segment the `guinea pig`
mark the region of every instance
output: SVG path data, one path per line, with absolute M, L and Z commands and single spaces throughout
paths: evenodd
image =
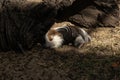
M 91 38 L 85 30 L 74 25 L 68 22 L 63 22 L 65 23 L 60 24 L 62 23 L 55 23 L 48 31 L 45 35 L 45 46 L 49 48 L 57 48 L 62 46 L 63 45 L 67 45 L 71 44 L 76 47 L 80 48 L 82 45 L 91 41 Z

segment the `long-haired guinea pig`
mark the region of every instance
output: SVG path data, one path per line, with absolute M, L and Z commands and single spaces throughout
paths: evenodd
M 46 47 L 51 48 L 57 48 L 62 46 L 63 45 L 67 45 L 71 43 L 73 45 L 79 48 L 84 44 L 90 42 L 91 40 L 91 38 L 85 30 L 76 26 L 75 26 L 72 24 L 68 22 L 63 22 L 65 23 L 55 23 L 48 31 L 45 36 L 45 43 L 46 41 L 45 45 Z

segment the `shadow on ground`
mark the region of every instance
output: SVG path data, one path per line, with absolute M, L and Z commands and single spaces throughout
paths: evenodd
M 71 47 L 65 47 L 64 46 L 63 51 L 59 49 L 60 50 L 49 50 L 47 49 L 39 50 L 38 46 L 30 51 L 28 51 L 24 54 L 20 54 L 12 52 L 4 53 L 0 53 L 0 79 L 3 80 L 8 80 L 6 79 L 13 80 L 102 80 L 100 79 L 107 80 L 120 80 L 120 55 L 111 55 L 107 56 L 103 55 L 98 55 L 95 53 L 80 53 L 78 50 Z

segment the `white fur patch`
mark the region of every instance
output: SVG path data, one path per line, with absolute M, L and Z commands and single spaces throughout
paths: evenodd
M 58 48 L 58 47 L 62 46 L 63 40 L 60 36 L 56 35 L 53 37 L 52 43 L 53 41 L 54 45 L 54 48 Z
M 46 47 L 53 48 L 57 48 L 61 46 L 62 46 L 63 40 L 63 38 L 57 35 L 53 36 L 53 40 L 51 41 L 49 40 L 47 35 L 47 33 L 45 37 L 46 41 L 46 45 L 45 43 Z
M 85 41 L 86 42 L 90 42 L 91 40 L 91 38 L 85 30 L 81 28 L 79 28 L 83 33 L 83 34 Z
M 74 42 L 74 45 L 77 47 L 81 46 L 80 45 L 85 43 L 85 42 L 81 35 L 80 35 L 77 37 L 76 38 Z

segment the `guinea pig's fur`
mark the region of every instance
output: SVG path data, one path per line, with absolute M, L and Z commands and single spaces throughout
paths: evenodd
M 67 44 L 71 43 L 75 46 L 79 48 L 84 44 L 92 40 L 91 39 L 91 38 L 86 31 L 81 28 L 78 27 L 73 25 L 74 24 L 72 24 L 68 22 L 63 22 L 65 23 L 60 24 L 62 23 L 55 23 L 48 31 L 45 36 L 45 40 L 46 40 L 45 46 L 51 48 L 56 48 L 60 47 L 65 44 L 65 45 L 69 45 Z

